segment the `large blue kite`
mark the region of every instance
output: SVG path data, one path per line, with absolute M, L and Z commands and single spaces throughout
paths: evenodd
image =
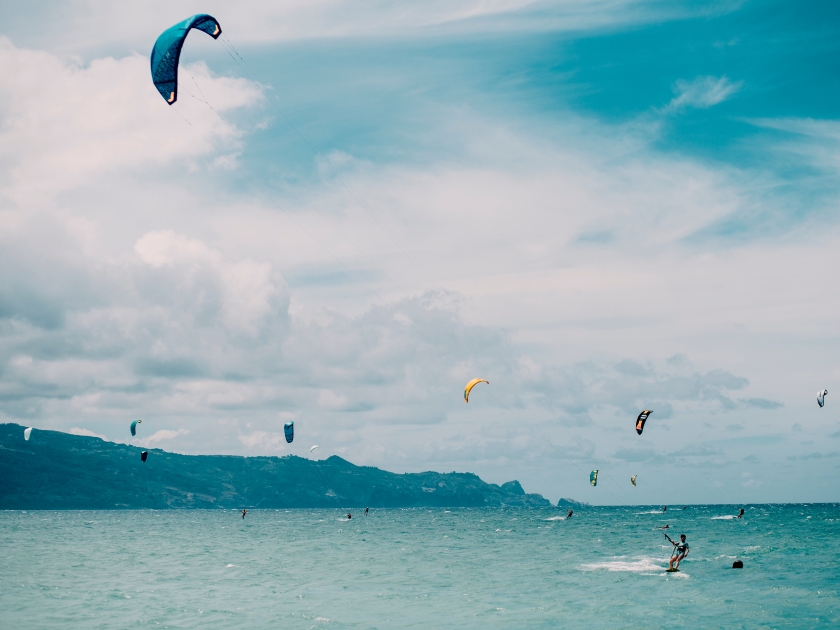
M 201 14 L 191 17 L 163 32 L 156 41 L 151 54 L 151 72 L 154 84 L 164 99 L 171 105 L 177 100 L 177 87 L 178 67 L 181 51 L 185 40 L 191 29 L 198 29 L 217 39 L 221 34 L 221 28 L 216 19 L 209 15 Z

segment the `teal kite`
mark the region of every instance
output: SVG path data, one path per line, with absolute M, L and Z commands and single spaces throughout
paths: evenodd
M 178 68 L 181 51 L 185 40 L 190 30 L 195 29 L 202 31 L 216 39 L 221 35 L 221 27 L 212 15 L 198 14 L 168 29 L 161 34 L 156 41 L 151 54 L 151 72 L 154 84 L 163 98 L 171 105 L 177 100 L 178 82 Z

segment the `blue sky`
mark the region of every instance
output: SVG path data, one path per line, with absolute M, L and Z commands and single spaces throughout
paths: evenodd
M 188 453 L 307 454 L 312 443 L 357 463 L 395 470 L 470 470 L 497 484 L 518 477 L 527 490 L 599 503 L 649 503 L 837 500 L 834 480 L 840 461 L 840 423 L 831 401 L 820 411 L 814 401 L 818 388 L 837 389 L 838 300 L 832 273 L 838 261 L 838 11 L 832 3 L 750 2 L 570 2 L 284 3 L 151 2 L 138 6 L 82 0 L 5 6 L 0 43 L 0 420 L 127 441 L 130 419 L 145 419 L 135 443 Z M 159 31 L 200 10 L 214 14 L 225 31 L 223 42 L 194 32 L 183 49 L 180 102 L 168 108 L 150 83 L 147 54 Z M 467 407 L 461 398 L 463 384 L 476 375 L 491 380 Z M 642 438 L 632 431 L 634 416 L 645 407 L 655 411 Z M 603 487 L 590 488 L 587 472 L 596 466 L 605 473 Z M 296 442 L 286 446 L 281 423 L 296 420 Z

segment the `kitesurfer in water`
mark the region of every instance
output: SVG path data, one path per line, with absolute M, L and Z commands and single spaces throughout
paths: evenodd
M 573 510 L 571 509 L 570 509 L 567 515 L 566 520 L 570 519 L 571 518 L 573 514 Z
M 743 517 L 745 510 L 742 508 L 741 508 L 739 513 L 737 516 L 738 519 L 740 519 Z
M 364 515 L 367 516 L 369 512 L 369 508 L 367 506 L 365 509 Z
M 662 511 L 663 513 L 667 511 L 667 506 L 663 506 Z
M 669 529 L 669 525 L 667 524 L 663 525 L 665 526 L 658 528 L 662 530 Z
M 666 535 L 666 539 L 674 545 L 674 550 L 671 558 L 669 562 L 669 569 L 674 570 L 678 569 L 680 562 L 689 554 L 689 546 L 686 540 L 686 534 L 680 534 L 680 542 L 675 542 Z
M 351 513 L 348 513 L 347 515 L 347 519 L 350 520 L 352 518 Z
M 245 517 L 247 513 L 247 509 L 243 509 L 242 512 L 242 519 L 244 520 Z

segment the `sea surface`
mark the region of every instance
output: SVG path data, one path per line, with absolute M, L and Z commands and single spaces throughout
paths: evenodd
M 337 510 L 252 510 L 244 519 L 235 511 L 0 511 L 0 625 L 4 628 L 425 628 L 840 628 L 840 504 L 750 506 L 739 521 L 736 506 L 677 506 L 663 514 L 660 507 L 581 508 L 567 521 L 564 509 L 376 509 L 366 517 L 356 509 L 350 522 Z M 679 573 L 665 573 L 671 547 L 658 528 L 667 523 L 672 539 L 685 532 L 691 550 Z M 742 570 L 731 569 L 734 559 L 745 562 Z

